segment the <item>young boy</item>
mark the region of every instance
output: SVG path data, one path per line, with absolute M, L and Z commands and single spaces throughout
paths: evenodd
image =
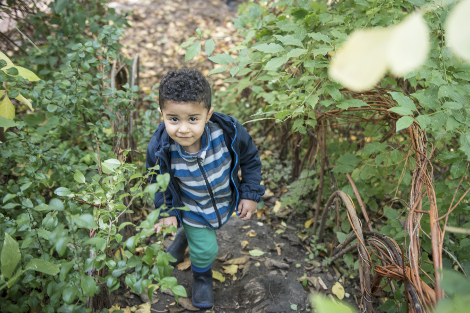
M 163 120 L 149 142 L 147 153 L 147 169 L 159 164 L 161 173 L 169 173 L 171 178 L 165 194 L 156 191 L 154 203 L 157 209 L 165 203 L 169 209 L 165 211 L 170 217 L 161 218 L 155 228 L 157 232 L 165 225 L 181 226 L 174 240 L 167 250 L 177 261 L 170 264 L 174 266 L 183 260 L 186 247 L 189 243 L 191 265 L 193 273 L 192 298 L 193 305 L 200 308 L 211 308 L 214 302 L 212 275 L 211 267 L 218 251 L 215 231 L 224 225 L 235 210 L 242 220 L 248 220 L 256 211 L 257 205 L 265 191 L 261 183 L 261 164 L 257 149 L 254 145 L 250 135 L 235 118 L 214 112 L 211 106 L 211 90 L 208 82 L 199 71 L 192 69 L 182 69 L 177 71 L 171 71 L 163 77 L 159 89 L 159 110 Z M 238 178 L 238 171 L 241 167 L 242 179 Z M 179 210 L 183 206 L 189 207 L 189 211 Z

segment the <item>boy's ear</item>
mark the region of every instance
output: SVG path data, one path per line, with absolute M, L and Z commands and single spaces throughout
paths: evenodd
M 213 107 L 211 107 L 207 115 L 206 119 L 206 123 L 209 121 L 212 115 L 214 110 Z
M 160 107 L 158 107 L 158 110 L 161 116 L 163 116 L 162 112 Z

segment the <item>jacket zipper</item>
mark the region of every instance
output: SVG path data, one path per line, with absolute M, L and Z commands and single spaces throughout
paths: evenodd
M 203 168 L 201 162 L 200 164 L 201 159 L 199 158 L 197 158 L 197 163 L 201 172 L 202 173 L 207 187 L 210 195 L 214 210 L 217 216 L 219 228 L 221 227 L 221 217 L 216 205 L 212 189 L 209 183 L 205 172 Z

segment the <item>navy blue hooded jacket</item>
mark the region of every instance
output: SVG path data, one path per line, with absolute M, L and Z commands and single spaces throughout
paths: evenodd
M 251 137 L 242 125 L 233 117 L 219 113 L 214 112 L 209 120 L 218 124 L 223 129 L 225 142 L 228 148 L 232 158 L 230 186 L 232 190 L 232 202 L 235 203 L 229 215 L 229 217 L 238 206 L 240 199 L 247 199 L 259 202 L 265 191 L 264 186 L 260 185 L 261 179 L 261 163 L 257 149 L 252 141 Z M 157 164 L 160 165 L 160 174 L 169 173 L 171 178 L 167 189 L 165 195 L 161 192 L 156 192 L 154 202 L 155 208 L 159 208 L 165 203 L 168 208 L 164 212 L 171 216 L 177 216 L 181 222 L 185 213 L 190 215 L 187 211 L 175 209 L 184 205 L 180 198 L 180 189 L 171 171 L 170 144 L 171 139 L 166 130 L 164 123 L 162 122 L 153 135 L 148 145 L 146 166 L 147 170 Z M 191 218 L 204 223 L 210 228 L 215 229 L 206 222 L 203 216 L 191 216 Z M 151 175 L 151 184 L 156 182 L 155 175 Z M 238 178 L 238 172 L 241 167 L 242 179 Z

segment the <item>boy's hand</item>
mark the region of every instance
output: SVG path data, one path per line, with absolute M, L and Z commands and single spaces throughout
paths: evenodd
M 172 217 L 161 218 L 157 224 L 155 224 L 154 229 L 157 233 L 159 233 L 163 226 L 167 226 L 172 225 L 176 228 L 177 228 L 177 218 L 174 216 L 170 216 Z M 172 235 L 175 235 L 175 232 L 172 232 Z
M 250 219 L 253 214 L 256 213 L 257 209 L 257 202 L 251 200 L 245 199 L 241 199 L 237 209 L 237 213 L 239 213 L 239 218 L 245 221 Z

